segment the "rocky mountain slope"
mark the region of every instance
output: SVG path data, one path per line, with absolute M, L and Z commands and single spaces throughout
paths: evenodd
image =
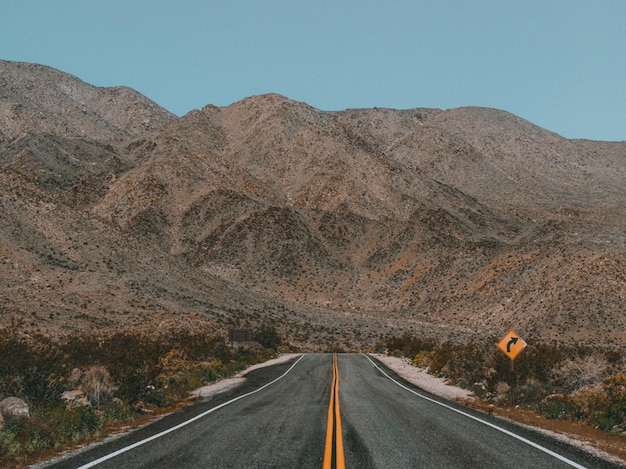
M 290 342 L 315 349 L 329 344 L 355 348 L 372 345 L 382 335 L 409 332 L 458 340 L 505 333 L 511 327 L 528 340 L 621 344 L 626 338 L 626 216 L 626 143 L 566 140 L 506 112 L 485 108 L 392 110 L 374 109 L 325 112 L 275 94 L 251 97 L 224 108 L 206 106 L 179 119 L 129 88 L 96 88 L 69 75 L 43 66 L 0 61 L 0 308 L 4 324 L 20 320 L 25 331 L 59 334 L 96 328 L 158 327 L 160 320 L 206 317 L 220 327 L 253 327 L 264 322 L 276 326 Z

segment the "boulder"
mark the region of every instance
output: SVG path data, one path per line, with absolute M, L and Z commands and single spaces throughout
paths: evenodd
M 28 418 L 30 415 L 29 407 L 27 403 L 23 400 L 19 398 L 15 397 L 8 397 L 1 401 L 0 402 L 0 413 L 5 420 L 7 417 L 14 418 Z
M 68 407 L 77 407 L 90 406 L 90 403 L 85 394 L 82 390 L 76 390 L 72 390 L 66 391 L 61 395 L 61 399 L 65 401 Z

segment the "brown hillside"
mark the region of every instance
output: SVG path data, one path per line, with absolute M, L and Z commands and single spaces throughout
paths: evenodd
M 594 343 L 622 343 L 626 337 L 626 216 L 626 143 L 569 141 L 506 112 L 484 108 L 391 110 L 375 109 L 325 112 L 278 95 L 253 96 L 225 108 L 209 106 L 178 119 L 129 88 L 97 89 L 59 71 L 28 64 L 0 62 L 0 245 L 2 319 L 23 318 L 25 330 L 57 334 L 85 328 L 153 327 L 158 318 L 192 316 L 212 318 L 225 328 L 271 322 L 292 342 L 319 349 L 329 343 L 350 347 L 371 346 L 381 334 L 404 331 L 464 340 L 476 335 L 500 334 L 513 327 L 523 337 Z

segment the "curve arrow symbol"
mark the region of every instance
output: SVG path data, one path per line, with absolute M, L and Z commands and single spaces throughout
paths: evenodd
M 507 353 L 511 353 L 510 352 L 511 345 L 515 345 L 517 343 L 518 339 L 517 337 L 512 337 L 507 344 Z

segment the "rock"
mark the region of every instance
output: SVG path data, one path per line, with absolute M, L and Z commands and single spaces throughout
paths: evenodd
M 25 401 L 19 398 L 15 397 L 8 397 L 0 402 L 0 414 L 5 420 L 7 417 L 28 418 L 30 415 L 29 406 Z
M 85 392 L 81 390 L 70 390 L 65 392 L 61 395 L 61 399 L 65 402 L 68 407 L 77 407 L 90 406 L 90 403 L 86 396 Z
M 118 397 L 114 397 L 111 401 L 111 403 L 116 405 L 120 407 L 122 407 L 124 406 L 124 402 L 119 398 Z

